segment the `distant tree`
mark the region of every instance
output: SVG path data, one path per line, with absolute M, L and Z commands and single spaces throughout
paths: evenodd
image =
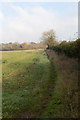
M 30 44 L 37 44 L 34 42 L 30 42 Z
M 48 48 L 54 46 L 56 42 L 56 40 L 55 31 L 52 29 L 46 32 L 43 32 L 41 39 L 42 41 L 43 39 L 44 44 L 48 46 Z
M 9 42 L 9 44 L 12 44 L 12 42 Z
M 25 48 L 23 49 L 27 48 L 27 43 L 23 43 L 21 44 L 22 48 Z

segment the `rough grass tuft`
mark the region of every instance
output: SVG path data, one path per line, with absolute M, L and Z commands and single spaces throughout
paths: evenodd
M 80 117 L 78 115 L 78 107 L 79 109 L 78 102 L 78 96 L 79 92 L 78 87 L 78 64 L 77 59 L 69 58 L 64 55 L 59 55 L 52 50 L 47 50 L 47 53 L 51 60 L 52 58 L 53 62 L 56 66 L 58 70 L 58 75 L 57 79 L 55 83 L 55 87 L 53 92 L 52 99 L 49 103 L 47 107 L 45 112 L 43 113 L 43 117 L 50 118 L 76 118 Z

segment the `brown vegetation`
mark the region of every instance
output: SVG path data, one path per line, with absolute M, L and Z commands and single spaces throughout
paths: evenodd
M 11 50 L 25 50 L 38 49 L 44 49 L 46 47 L 43 42 L 37 43 L 32 42 L 28 44 L 24 42 L 25 43 L 16 43 L 18 42 L 13 43 L 9 42 L 11 43 L 4 44 L 3 43 L 1 48 L 0 46 L 0 50 L 6 51 Z M 1 43 L 0 45 L 1 47 Z
M 71 118 L 76 118 L 80 117 L 78 115 L 78 107 L 79 109 L 78 102 L 79 102 L 78 99 L 78 91 L 79 93 L 78 86 L 78 60 L 76 59 L 66 57 L 64 54 L 59 55 L 55 52 L 52 50 L 48 50 L 46 51 L 50 59 L 52 59 L 55 65 L 57 66 L 58 70 L 58 76 L 59 76 L 55 86 L 55 88 L 58 92 L 58 97 L 59 99 L 63 99 L 63 103 L 61 103 L 65 105 L 65 108 L 63 108 L 67 110 L 66 114 L 68 115 L 63 115 L 65 116 L 63 117 L 68 116 Z M 57 110 L 58 112 L 58 109 Z
M 44 43 L 46 45 L 47 45 L 48 48 L 54 46 L 56 43 L 56 39 L 55 32 L 52 28 L 51 30 L 44 32 L 43 33 L 41 39 Z

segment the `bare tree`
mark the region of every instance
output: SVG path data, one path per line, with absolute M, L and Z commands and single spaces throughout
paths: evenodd
M 43 39 L 44 45 L 45 43 L 48 47 L 48 48 L 55 45 L 56 41 L 55 31 L 52 29 L 46 32 L 43 32 L 41 39 L 42 41 Z

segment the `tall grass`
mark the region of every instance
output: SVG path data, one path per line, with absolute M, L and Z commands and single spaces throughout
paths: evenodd
M 79 117 L 78 110 L 79 106 L 78 105 L 78 61 L 77 59 L 69 58 L 64 55 L 59 55 L 55 52 L 52 50 L 47 50 L 47 55 L 48 53 L 49 58 L 53 60 L 53 62 L 57 68 L 58 70 L 58 77 L 55 83 L 55 87 L 53 92 L 52 99 L 49 103 L 46 109 L 45 113 L 43 113 L 43 117 L 50 118 L 77 118 Z

